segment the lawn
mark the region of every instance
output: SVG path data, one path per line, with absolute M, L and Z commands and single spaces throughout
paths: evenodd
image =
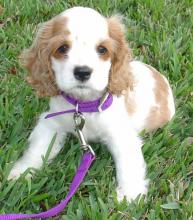
M 104 146 L 97 144 L 93 145 L 97 155 L 97 159 L 79 190 L 58 219 L 73 220 L 117 220 L 121 219 L 172 220 L 193 220 L 193 140 L 193 91 L 193 0 L 160 0 L 156 1 L 148 0 L 133 0 L 111 1 L 103 0 L 99 1 L 77 0 L 0 0 L 0 213 L 17 212 L 39 212 L 50 208 L 64 198 L 81 157 L 78 141 L 74 138 L 70 137 L 59 155 L 51 164 L 45 164 L 44 168 L 36 173 L 33 179 L 28 181 L 23 178 L 9 183 L 6 179 L 13 163 L 23 152 L 27 144 L 27 138 L 35 124 L 39 114 L 47 108 L 48 99 L 38 99 L 33 91 L 25 81 L 26 71 L 21 68 L 17 57 L 23 49 L 29 46 L 32 42 L 37 24 L 50 18 L 68 8 L 78 5 L 91 7 L 96 9 L 107 16 L 117 12 L 123 14 L 127 32 L 127 39 L 135 57 L 155 67 L 167 77 L 172 85 L 176 102 L 176 114 L 173 120 L 163 128 L 151 134 L 142 133 L 144 141 L 143 152 L 148 165 L 147 175 L 150 179 L 150 185 L 147 197 L 130 204 L 124 202 L 120 204 L 116 201 L 115 189 L 116 185 L 114 164 L 110 155 Z

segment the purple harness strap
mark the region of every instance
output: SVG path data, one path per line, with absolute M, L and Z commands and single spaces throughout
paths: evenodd
M 75 193 L 83 180 L 90 166 L 95 159 L 94 153 L 90 152 L 86 152 L 83 156 L 81 163 L 71 184 L 69 192 L 64 200 L 62 200 L 59 204 L 52 208 L 44 212 L 43 212 L 36 214 L 17 214 L 13 213 L 9 214 L 0 214 L 0 220 L 13 220 L 31 218 L 45 218 L 52 217 L 60 213 L 65 207 L 71 198 Z M 100 99 L 99 99 L 92 101 L 84 102 L 86 101 L 77 100 L 67 95 L 65 95 L 62 91 L 61 95 L 63 96 L 66 101 L 75 106 L 75 109 L 73 109 L 52 113 L 48 114 L 45 118 L 45 119 L 64 114 L 66 113 L 85 112 L 89 113 L 94 112 L 98 112 L 103 111 L 110 107 L 113 101 L 113 97 L 112 94 L 108 93 Z
M 90 166 L 95 159 L 95 157 L 90 153 L 85 153 L 83 156 L 81 163 L 73 180 L 70 186 L 70 188 L 69 192 L 64 200 L 62 200 L 59 204 L 52 208 L 47 211 L 36 214 L 0 214 L 0 220 L 13 220 L 29 218 L 45 218 L 52 217 L 60 213 L 65 207 L 71 198 L 75 193 L 83 180 Z

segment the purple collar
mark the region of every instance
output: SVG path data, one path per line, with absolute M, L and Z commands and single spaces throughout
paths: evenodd
M 88 113 L 97 112 L 101 112 L 105 110 L 110 107 L 113 101 L 113 95 L 107 92 L 100 98 L 92 101 L 84 101 L 78 100 L 65 94 L 64 92 L 61 92 L 62 97 L 69 103 L 76 107 L 73 109 L 57 112 L 51 113 L 47 115 L 46 115 L 45 119 L 64 114 L 69 113 L 79 112 L 84 113 L 84 112 Z

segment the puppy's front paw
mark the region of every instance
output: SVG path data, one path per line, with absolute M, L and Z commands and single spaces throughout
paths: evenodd
M 122 202 L 125 196 L 126 198 L 126 199 L 129 203 L 136 199 L 139 195 L 141 195 L 139 196 L 145 195 L 147 194 L 148 180 L 145 180 L 140 183 L 142 184 L 137 183 L 139 184 L 134 184 L 132 185 L 130 184 L 122 186 L 118 186 L 116 190 L 117 194 L 117 198 L 118 202 Z
M 25 171 L 29 168 L 25 166 L 21 166 L 23 165 L 19 163 L 16 163 L 12 169 L 7 179 L 10 180 L 14 180 L 19 178 L 21 174 L 25 172 Z M 28 179 L 32 177 L 31 173 L 27 173 L 25 176 L 26 179 Z

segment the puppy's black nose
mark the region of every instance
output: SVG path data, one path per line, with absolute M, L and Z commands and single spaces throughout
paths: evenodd
M 92 72 L 92 69 L 87 66 L 78 66 L 74 68 L 74 75 L 76 79 L 83 82 L 89 79 Z

